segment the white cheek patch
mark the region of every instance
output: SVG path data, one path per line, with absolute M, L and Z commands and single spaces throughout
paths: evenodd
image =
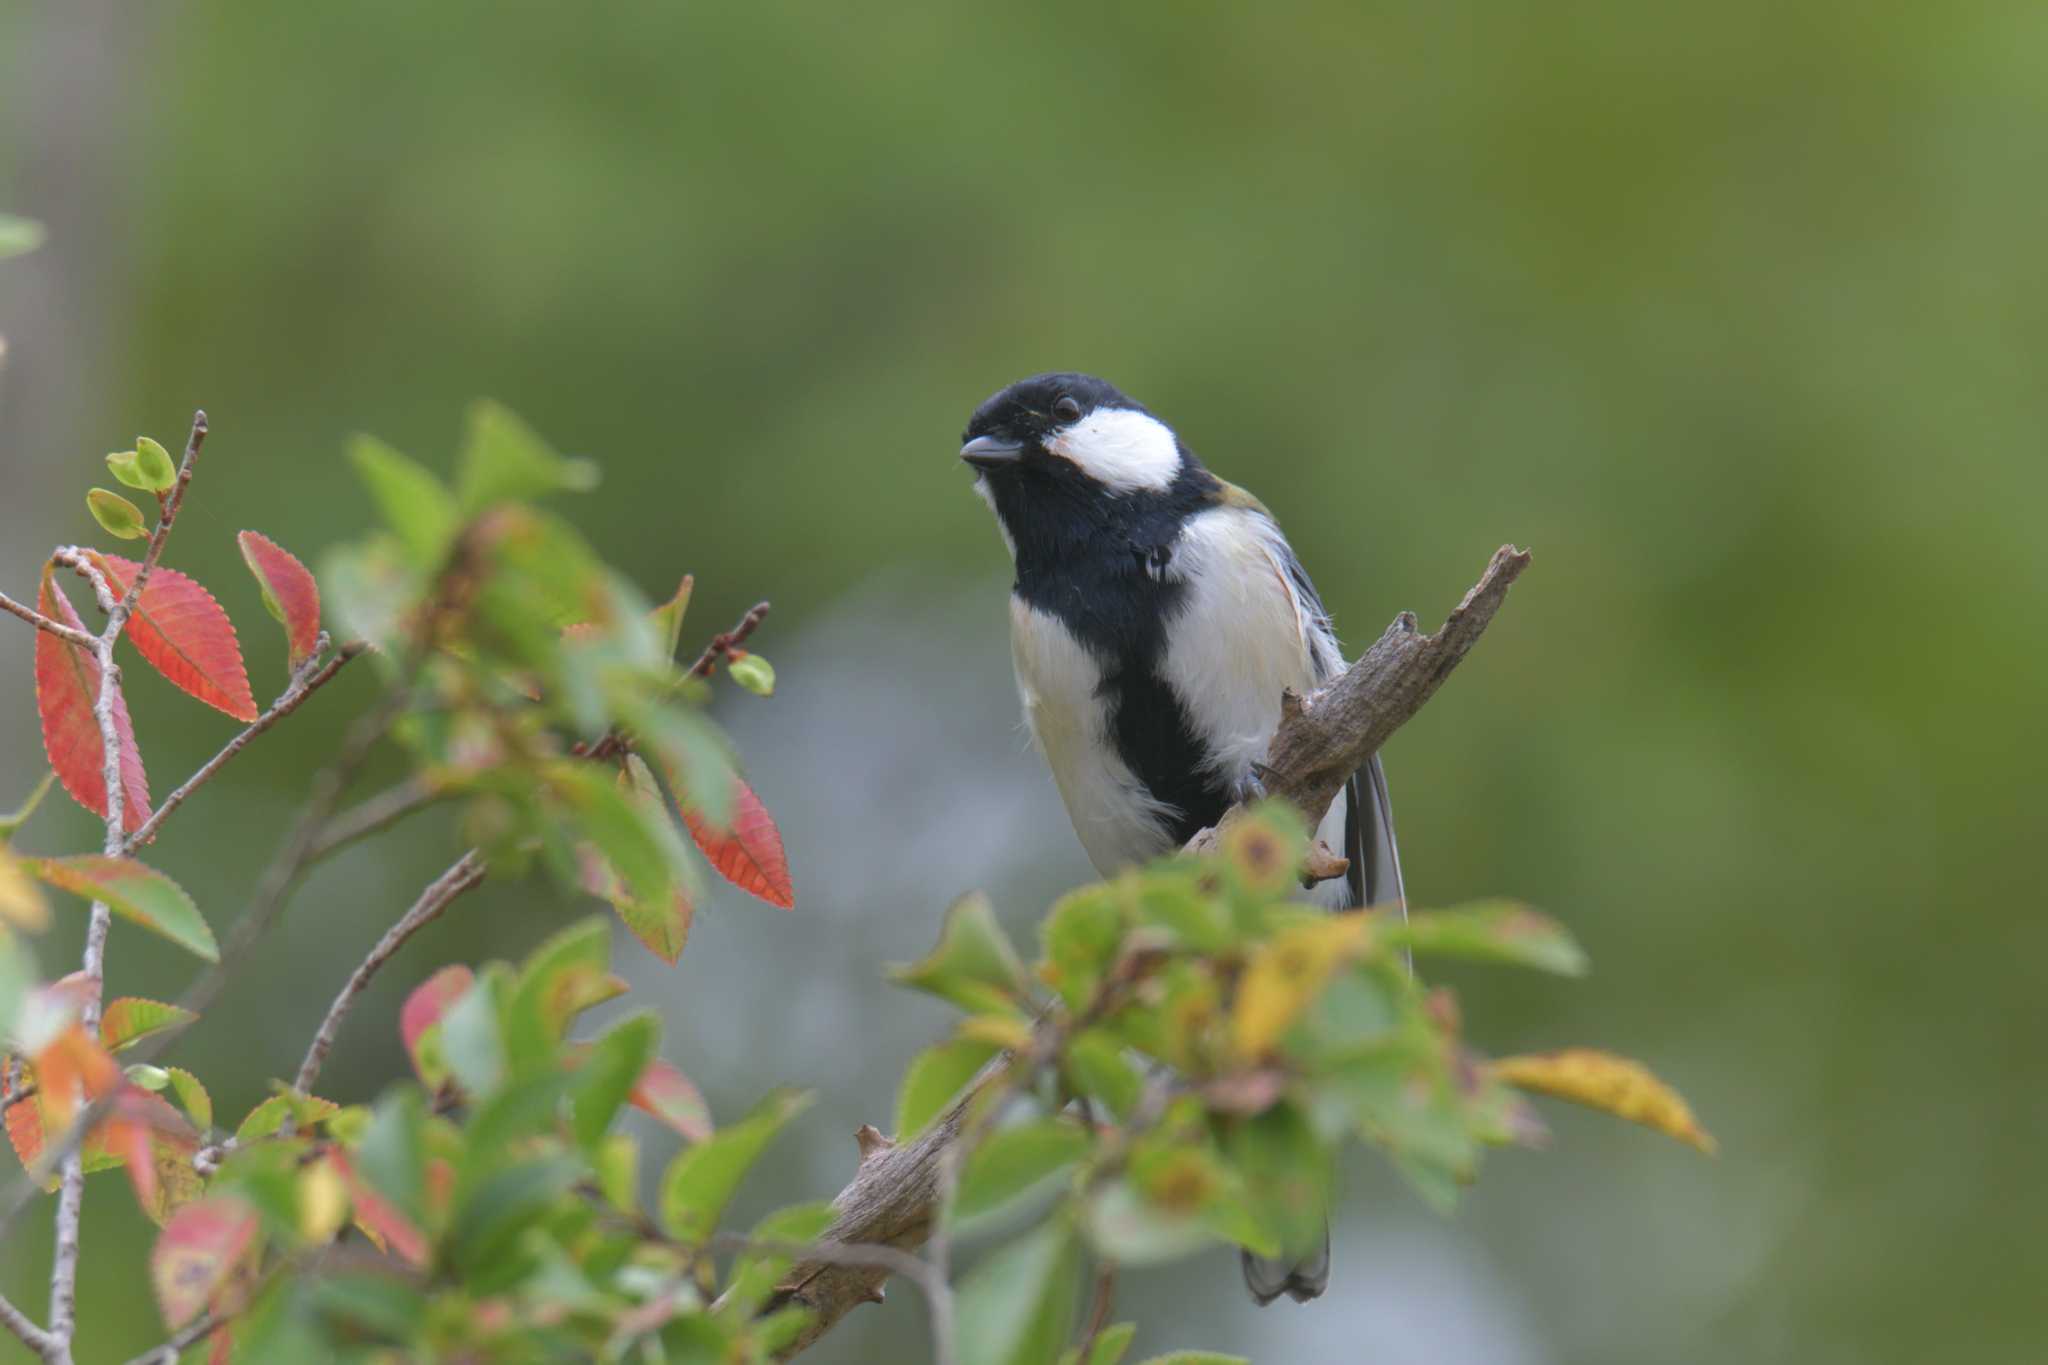
M 1051 454 L 1072 461 L 1083 473 L 1114 492 L 1162 491 L 1170 487 L 1180 470 L 1181 456 L 1173 431 L 1148 414 L 1128 409 L 1098 409 L 1059 433 L 1045 447 Z

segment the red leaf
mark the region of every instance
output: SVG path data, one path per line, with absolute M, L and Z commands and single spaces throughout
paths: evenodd
M 431 1086 L 438 1086 L 446 1077 L 447 1067 L 436 1059 L 423 1059 L 420 1045 L 423 1037 L 470 988 L 474 978 L 470 968 L 463 965 L 452 965 L 439 969 L 409 995 L 401 1008 L 400 1025 L 403 1042 L 422 1081 Z
M 695 841 L 716 870 L 736 886 L 780 908 L 793 909 L 794 893 L 786 854 L 777 825 L 757 795 L 745 781 L 734 774 L 732 822 L 728 830 L 717 830 L 693 808 L 685 805 L 680 812 Z
M 328 1158 L 349 1189 L 355 1220 L 381 1248 L 385 1247 L 417 1266 L 425 1267 L 431 1251 L 423 1232 L 400 1210 L 381 1195 L 355 1172 L 345 1153 L 336 1148 L 329 1151 Z
M 289 663 L 294 668 L 316 651 L 321 617 L 318 588 L 314 577 L 297 558 L 259 532 L 245 530 L 237 535 L 243 558 L 264 592 L 265 603 L 286 627 L 289 645 Z
M 239 720 L 253 722 L 258 716 L 233 624 L 209 592 L 191 577 L 159 565 L 153 570 L 137 602 L 126 632 L 140 653 L 163 676 L 190 695 Z M 117 595 L 124 594 L 142 566 L 119 556 L 95 554 L 94 559 Z
M 45 631 L 37 631 L 35 649 L 36 697 L 45 751 L 66 792 L 92 813 L 105 817 L 104 749 L 93 709 L 102 676 L 94 655 Z M 124 828 L 132 834 L 149 818 L 150 806 L 147 781 L 123 696 L 116 686 L 112 709 L 119 743 Z M 84 626 L 70 602 L 55 584 L 53 567 L 46 565 L 39 592 L 39 610 L 62 623 L 83 631 Z
M 218 1290 L 229 1282 L 244 1254 L 249 1250 L 258 1231 L 259 1217 L 255 1209 L 234 1196 L 215 1196 L 185 1206 L 174 1214 L 160 1235 L 151 1255 L 151 1278 L 166 1325 L 174 1330 L 195 1318 Z
M 630 1095 L 630 1102 L 694 1143 L 704 1141 L 712 1137 L 713 1127 L 708 1107 L 694 1085 L 672 1064 L 658 1058 L 651 1062 L 643 1072 Z
M 8 1105 L 5 1112 L 5 1125 L 9 1140 L 24 1168 L 31 1168 L 41 1152 L 44 1142 L 44 1126 L 37 1097 L 31 1096 Z M 23 1081 L 30 1079 L 32 1074 L 25 1068 L 19 1073 Z

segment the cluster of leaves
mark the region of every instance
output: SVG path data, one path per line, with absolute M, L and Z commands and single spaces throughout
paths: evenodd
M 578 1014 L 626 990 L 609 970 L 610 932 L 601 918 L 563 929 L 518 966 L 446 967 L 414 991 L 402 1009 L 401 1029 L 418 1077 L 365 1109 L 282 1089 L 243 1120 L 203 1198 L 176 1210 L 153 1253 L 152 1282 L 171 1328 L 210 1314 L 238 1360 L 426 1358 L 531 1361 L 627 1358 L 719 1362 L 767 1359 L 797 1325 L 789 1316 L 755 1317 L 783 1262 L 768 1256 L 735 1257 L 720 1282 L 709 1239 L 745 1168 L 804 1101 L 786 1092 L 769 1096 L 747 1119 L 714 1133 L 705 1103 L 677 1069 L 658 1058 L 659 1024 L 651 1013 L 628 1014 L 585 1042 L 567 1036 Z M 649 1113 L 686 1141 L 661 1180 L 654 1217 L 640 1208 L 640 1142 L 614 1125 L 628 1104 Z M 778 1214 L 767 1234 L 810 1236 L 823 1224 L 821 1209 Z
M 162 1002 L 117 998 L 94 1016 L 98 985 L 80 973 L 44 986 L 20 935 L 48 923 L 47 886 L 105 905 L 211 961 L 219 956 L 207 919 L 171 879 L 127 855 L 152 828 L 149 784 L 118 681 L 108 689 L 122 799 L 120 854 L 22 857 L 8 843 L 49 785 L 0 825 L 0 1078 L 8 1137 L 25 1169 L 54 1188 L 54 1147 L 90 1104 L 99 1116 L 79 1146 L 86 1171 L 125 1167 L 144 1211 L 164 1226 L 152 1270 L 168 1326 L 211 1325 L 217 1359 L 300 1359 L 294 1345 L 332 1327 L 332 1344 L 487 1340 L 494 1359 L 579 1358 L 660 1332 L 710 1284 L 702 1243 L 746 1161 L 799 1104 L 777 1096 L 753 1119 L 714 1137 L 704 1105 L 680 1071 L 656 1058 L 653 1018 L 629 1018 L 588 1043 L 565 1039 L 573 1017 L 624 988 L 607 970 L 609 932 L 601 919 L 556 937 L 521 968 L 444 969 L 409 998 L 400 1025 L 422 1081 L 365 1110 L 283 1087 L 230 1130 L 218 1128 L 205 1084 L 181 1067 L 122 1063 L 119 1053 L 194 1017 Z M 756 694 L 773 692 L 773 668 L 726 637 L 689 668 L 675 662 L 691 581 L 657 607 L 614 573 L 576 532 L 533 500 L 592 484 L 590 465 L 558 456 L 502 407 L 473 409 L 451 486 L 389 447 L 364 437 L 350 453 L 387 527 L 333 553 L 323 575 L 335 627 L 362 643 L 336 651 L 323 627 L 323 589 L 294 556 L 255 531 L 239 538 L 265 607 L 284 625 L 293 690 L 364 647 L 385 675 L 399 738 L 429 799 L 465 801 L 463 825 L 493 878 L 540 867 L 572 893 L 608 899 L 635 937 L 670 963 L 682 952 L 702 882 L 699 860 L 760 899 L 788 909 L 795 892 L 778 829 L 701 707 L 716 665 Z M 144 661 L 179 689 L 239 721 L 261 723 L 234 626 L 213 595 L 189 576 L 154 562 L 122 634 Z M 37 708 L 54 781 L 104 821 L 108 813 L 98 651 L 52 631 L 36 633 Z M 664 1183 L 663 1226 L 698 1230 L 688 1245 L 632 1210 L 633 1142 L 608 1130 L 629 1098 L 697 1145 L 693 1165 Z M 143 564 L 90 548 L 64 547 L 43 568 L 36 607 L 59 625 L 90 634 L 58 581 L 65 567 L 90 581 L 102 610 L 124 598 Z M 156 497 L 166 530 L 181 495 L 179 466 L 146 437 L 106 462 L 121 484 Z M 564 1265 L 587 1267 L 610 1310 L 534 1316 L 529 1300 L 562 1306 Z M 108 534 L 151 536 L 134 505 L 102 488 L 87 503 Z M 731 1306 L 693 1331 L 739 1360 L 750 1310 Z M 346 1262 L 353 1227 L 399 1278 L 306 1272 Z M 566 1238 L 568 1260 L 528 1258 L 534 1219 Z M 619 1224 L 571 1235 L 567 1217 Z M 749 1283 L 774 1277 L 752 1260 Z
M 962 1357 L 972 1365 L 1048 1365 L 1063 1360 L 1087 1254 L 1104 1263 L 1143 1267 L 1224 1243 L 1283 1260 L 1311 1255 L 1323 1242 L 1336 1148 L 1357 1140 L 1382 1150 L 1430 1204 L 1449 1208 L 1491 1145 L 1537 1142 L 1544 1130 L 1518 1089 L 1536 1089 L 1621 1113 L 1703 1147 L 1709 1142 L 1679 1098 L 1636 1063 L 1589 1050 L 1487 1061 L 1464 1040 L 1452 996 L 1417 979 L 1409 958 L 1462 957 L 1567 974 L 1583 969 L 1581 952 L 1558 924 L 1517 904 L 1485 904 L 1403 917 L 1382 911 L 1319 913 L 1295 898 L 1306 836 L 1292 808 L 1268 805 L 1227 826 L 1219 858 L 1171 860 L 1065 896 L 1042 923 L 1040 959 L 1029 969 L 979 896 L 955 904 L 933 953 L 895 973 L 902 983 L 944 998 L 966 1011 L 954 1037 L 922 1054 L 908 1070 L 898 1101 L 899 1136 L 951 1112 L 971 1143 L 949 1218 L 970 1231 L 1041 1208 L 1036 1226 L 985 1260 L 961 1286 Z M 1121 1351 L 1104 1334 L 1090 1359 L 1115 1361 Z

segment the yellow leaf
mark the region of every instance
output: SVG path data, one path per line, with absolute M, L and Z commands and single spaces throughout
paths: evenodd
M 1645 1125 L 1712 1155 L 1718 1147 L 1713 1137 L 1700 1125 L 1683 1097 L 1639 1062 L 1596 1049 L 1577 1048 L 1548 1053 L 1499 1058 L 1490 1064 L 1497 1079 L 1521 1089 L 1573 1101 Z
M 1339 966 L 1357 956 L 1365 947 L 1370 925 L 1361 911 L 1323 916 L 1287 927 L 1253 953 L 1239 985 L 1233 1011 L 1233 1043 L 1240 1058 L 1251 1059 L 1265 1055 L 1317 996 Z
M 1031 1027 L 1028 1021 L 1017 1015 L 983 1014 L 969 1017 L 960 1023 L 958 1033 L 960 1037 L 1014 1051 L 1022 1049 L 1031 1041 Z
M 48 920 L 47 906 L 37 885 L 4 848 L 0 846 L 0 921 L 27 930 L 36 931 L 45 928 Z
M 329 1243 L 346 1220 L 350 1203 L 345 1183 L 330 1162 L 316 1161 L 301 1169 L 297 1183 L 297 1210 L 300 1235 L 305 1241 L 317 1247 Z

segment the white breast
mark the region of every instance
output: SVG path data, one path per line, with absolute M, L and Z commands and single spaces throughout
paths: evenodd
M 1045 757 L 1081 843 L 1097 870 L 1105 875 L 1166 852 L 1170 848 L 1169 809 L 1152 797 L 1116 753 L 1104 705 L 1097 692 L 1102 677 L 1096 662 L 1058 619 L 1012 596 L 1011 605 L 1013 655 L 1025 720 Z

